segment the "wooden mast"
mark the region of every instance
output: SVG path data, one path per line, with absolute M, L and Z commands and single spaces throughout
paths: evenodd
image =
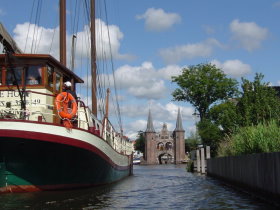
M 109 114 L 109 98 L 110 90 L 108 87 L 107 92 L 106 99 L 106 103 L 105 118 L 109 119 L 108 118 Z
M 92 93 L 92 112 L 97 118 L 97 94 L 96 87 L 97 89 L 96 82 L 96 40 L 95 35 L 96 37 L 95 30 L 95 0 L 91 0 L 91 8 L 90 6 L 91 12 L 91 19 L 90 17 L 91 23 L 91 28 L 90 26 L 91 34 L 91 71 L 92 81 L 91 85 Z
M 66 0 L 60 0 L 60 63 L 66 66 Z

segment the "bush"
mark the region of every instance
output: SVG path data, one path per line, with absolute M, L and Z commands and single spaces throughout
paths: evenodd
M 244 127 L 237 130 L 231 137 L 227 137 L 224 142 L 219 145 L 220 146 L 218 152 L 219 156 L 239 155 L 257 153 L 271 152 L 275 152 L 280 151 L 280 129 L 278 123 L 274 120 L 267 123 L 262 123 L 255 126 Z
M 187 168 L 186 168 L 188 172 L 194 172 L 194 161 L 193 160 L 189 160 L 191 161 L 187 162 Z

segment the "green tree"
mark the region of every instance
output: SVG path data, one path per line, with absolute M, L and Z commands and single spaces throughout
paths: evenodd
M 145 141 L 144 132 L 142 131 L 138 131 L 138 135 L 136 141 L 136 143 L 134 145 L 134 149 L 137 151 L 139 151 L 143 153 L 144 155 L 145 151 Z
M 174 100 L 179 101 L 186 101 L 190 103 L 198 110 L 199 114 L 201 120 L 208 117 L 209 108 L 213 103 L 230 98 L 238 94 L 237 83 L 236 79 L 227 78 L 223 71 L 218 68 L 214 65 L 210 64 L 199 64 L 191 67 L 183 69 L 182 75 L 172 77 L 172 82 L 176 82 L 179 87 L 172 94 Z
M 212 106 L 209 112 L 210 120 L 213 122 L 222 130 L 223 134 L 231 135 L 238 127 L 239 125 L 239 117 L 240 117 L 238 113 L 236 103 L 237 105 L 237 99 L 231 99 L 223 103 L 216 105 Z
M 211 150 L 211 156 L 216 156 L 218 147 L 223 137 L 223 134 L 220 128 L 208 119 L 203 119 L 203 120 L 197 123 L 197 126 L 199 134 L 202 140 L 202 144 L 208 146 L 210 146 Z
M 246 79 L 242 78 L 242 88 L 243 92 L 241 97 L 237 105 L 237 112 L 239 115 L 239 125 L 243 127 L 246 126 L 257 125 L 266 121 L 272 120 L 273 119 L 278 120 L 280 116 L 280 98 L 276 95 L 276 91 L 271 87 L 270 87 L 268 83 L 262 82 L 264 75 L 259 73 L 258 72 L 255 76 L 253 83 Z
M 189 152 L 196 149 L 198 144 L 201 144 L 201 141 L 199 136 L 197 132 L 191 132 L 189 137 L 186 139 L 185 140 L 185 151 L 188 152 Z

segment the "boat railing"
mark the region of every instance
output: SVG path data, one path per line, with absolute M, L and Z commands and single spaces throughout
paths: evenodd
M 57 112 L 54 103 L 55 95 L 44 92 L 26 90 L 25 93 L 26 101 L 26 105 L 25 109 L 21 109 L 21 103 L 19 99 L 18 94 L 16 91 L 6 90 L 10 93 L 5 94 L 11 97 L 4 97 L 0 99 L 0 119 L 34 121 L 45 123 L 51 123 L 61 125 L 62 121 Z M 92 114 L 89 108 L 80 100 L 78 100 L 78 108 L 76 116 L 72 121 L 74 126 L 82 129 L 87 130 L 101 137 L 102 123 L 95 118 L 95 119 L 92 118 Z M 109 120 L 105 130 L 105 137 L 102 138 L 109 143 L 112 147 L 120 153 L 127 154 L 131 154 L 132 148 L 131 143 L 127 140 L 123 138 L 121 134 L 116 132 L 113 126 Z

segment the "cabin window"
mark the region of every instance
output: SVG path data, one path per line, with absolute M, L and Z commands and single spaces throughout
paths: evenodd
M 2 75 L 3 67 L 0 66 L 0 85 L 4 84 L 2 82 L 2 77 L 3 73 Z
M 42 67 L 40 66 L 30 66 L 27 68 L 26 75 L 26 84 L 29 85 L 37 85 L 42 83 Z
M 17 85 L 22 85 L 22 81 L 23 67 L 15 67 L 17 68 L 9 69 L 7 70 L 6 79 L 6 84 L 9 85 L 14 85 L 19 84 Z
M 56 90 L 59 91 L 61 90 L 61 75 L 57 73 L 56 74 Z
M 47 66 L 48 80 L 48 87 L 49 85 L 52 89 L 53 87 L 53 76 L 54 72 L 53 67 L 49 66 Z

